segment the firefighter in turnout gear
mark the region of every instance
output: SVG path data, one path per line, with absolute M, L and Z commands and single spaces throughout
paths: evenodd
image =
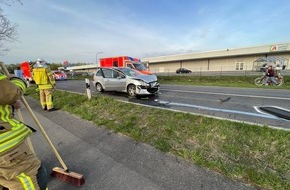
M 36 63 L 33 67 L 32 74 L 33 72 L 33 78 L 35 82 L 38 86 L 39 91 L 40 95 L 40 103 L 44 111 L 45 110 L 52 111 L 56 110 L 53 105 L 53 98 L 52 93 L 56 83 L 52 73 L 50 69 L 47 65 L 45 61 L 41 59 L 37 59 L 36 62 Z
M 20 109 L 20 104 L 19 100 L 27 88 L 25 81 L 17 77 L 11 77 L 9 78 L 0 71 L 0 141 L 0 189 L 19 190 L 24 190 L 28 189 L 35 190 L 42 190 L 46 189 L 47 181 L 46 170 L 44 176 L 42 171 L 44 171 L 40 161 L 36 156 L 27 143 L 27 139 L 30 134 L 35 131 L 34 129 L 13 118 L 13 111 L 12 107 L 16 109 Z

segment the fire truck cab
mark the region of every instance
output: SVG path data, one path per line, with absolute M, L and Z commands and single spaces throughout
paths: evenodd
M 142 63 L 140 59 L 127 56 L 118 56 L 120 57 L 115 57 L 101 58 L 100 61 L 100 67 L 128 67 L 132 69 L 136 70 L 142 73 L 142 74 L 146 74 L 148 75 L 152 74 L 148 69 L 148 64 L 146 64 Z

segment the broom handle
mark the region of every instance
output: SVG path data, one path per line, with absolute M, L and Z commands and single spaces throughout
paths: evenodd
M 45 131 L 43 127 L 40 123 L 39 121 L 32 110 L 27 102 L 23 96 L 22 95 L 21 99 L 25 106 L 28 110 L 35 122 L 38 126 L 44 136 L 51 147 L 54 153 L 62 166 L 64 170 L 68 170 L 67 166 L 66 165 L 61 157 L 53 144 Z
M 62 165 L 63 169 L 67 171 L 68 169 L 66 165 L 61 157 L 53 144 L 46 133 L 44 129 L 37 118 L 27 102 L 23 96 L 21 96 L 21 100 L 31 115 L 33 119 L 38 126 L 44 136 L 51 147 L 53 151 L 61 165 Z M 3 62 L 0 62 L 0 64 L 6 75 L 8 76 L 10 75 Z
M 28 136 L 27 138 L 27 142 L 29 147 L 34 154 L 35 154 L 35 152 L 30 138 Z M 20 121 L 23 123 L 24 123 L 24 120 L 21 112 L 20 109 L 17 109 L 17 113 Z

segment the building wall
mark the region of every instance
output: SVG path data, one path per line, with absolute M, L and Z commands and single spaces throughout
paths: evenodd
M 259 58 L 264 57 L 271 57 L 275 56 L 279 57 L 283 57 L 290 60 L 290 43 L 281 44 L 281 50 L 272 50 L 273 45 L 254 47 L 235 49 L 231 49 L 216 51 L 196 53 L 179 55 L 163 56 L 159 57 L 145 58 L 141 60 L 149 61 L 149 67 L 150 71 L 154 73 L 167 72 L 175 72 L 177 68 L 183 67 L 189 69 L 193 71 L 224 71 L 247 70 L 253 70 L 253 62 Z

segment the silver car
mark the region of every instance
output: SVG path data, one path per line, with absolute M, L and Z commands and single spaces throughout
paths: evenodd
M 142 95 L 151 95 L 155 94 L 159 92 L 159 84 L 156 75 L 145 75 L 135 70 L 128 68 L 115 67 L 111 68 L 98 68 L 94 75 L 93 79 L 93 83 L 96 88 L 96 92 L 111 91 L 117 91 L 129 93 L 127 94 L 132 97 Z

